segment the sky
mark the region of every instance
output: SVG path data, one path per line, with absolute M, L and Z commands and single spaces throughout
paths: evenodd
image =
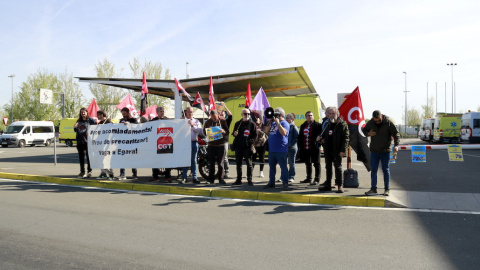
M 436 98 L 435 106 L 438 112 L 452 112 L 452 69 L 456 90 L 456 112 L 475 111 L 480 105 L 480 1 L 402 1 L 359 0 L 315 1 L 292 0 L 258 1 L 241 0 L 165 1 L 82 0 L 74 1 L 24 0 L 12 1 L 0 0 L 0 50 L 1 54 L 0 75 L 0 106 L 11 101 L 12 81 L 9 75 L 14 74 L 13 90 L 18 93 L 20 84 L 39 69 L 55 73 L 70 72 L 76 77 L 95 77 L 94 65 L 105 58 L 123 70 L 125 78 L 128 74 L 128 62 L 135 58 L 161 63 L 173 76 L 181 79 L 186 77 L 186 61 L 190 78 L 299 66 L 303 66 L 325 105 L 337 106 L 337 93 L 348 93 L 359 87 L 363 103 L 364 112 L 368 118 L 373 110 L 379 109 L 399 124 L 405 111 L 405 89 L 407 89 L 407 107 L 419 109 L 427 103 L 427 82 L 429 96 Z M 93 98 L 86 83 L 81 83 L 84 95 L 89 99 Z M 453 68 L 446 63 L 458 63 Z

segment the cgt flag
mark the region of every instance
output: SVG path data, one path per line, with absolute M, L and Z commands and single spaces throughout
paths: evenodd
M 215 102 L 214 97 L 213 82 L 212 75 L 210 78 L 209 95 L 209 111 L 211 111 L 215 110 Z
M 197 92 L 195 99 L 191 104 L 192 107 L 196 107 L 196 108 L 200 109 L 208 115 L 205 105 L 201 96 L 199 92 Z
M 187 99 L 191 102 L 194 101 L 193 97 L 192 97 L 187 93 L 185 89 L 176 78 L 174 78 L 176 86 L 177 86 L 177 90 L 178 90 L 180 96 L 183 93 Z
M 128 95 L 116 106 L 116 108 L 121 110 L 122 109 L 125 107 L 129 109 L 132 116 L 132 117 L 137 118 L 138 118 L 138 113 L 135 106 L 130 94 L 126 94 Z
M 357 154 L 357 160 L 363 162 L 368 172 L 371 170 L 370 161 L 370 152 L 368 146 L 368 139 L 363 133 L 361 129 L 365 126 L 365 120 L 361 98 L 358 86 L 354 91 L 350 94 L 345 97 L 346 99 L 339 108 L 340 117 L 348 123 L 350 134 L 350 145 Z
M 146 81 L 145 72 L 143 72 L 142 88 L 141 95 L 141 110 L 140 115 L 143 116 L 146 114 L 146 110 L 148 105 L 148 89 Z
M 87 111 L 90 117 L 97 119 L 97 112 L 99 109 L 99 108 L 95 100 L 94 98 L 87 108 Z

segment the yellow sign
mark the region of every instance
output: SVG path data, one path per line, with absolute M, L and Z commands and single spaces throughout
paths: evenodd
M 449 161 L 464 161 L 463 156 L 462 149 L 461 145 L 457 144 L 450 144 L 452 145 L 448 145 L 448 149 Z
M 207 134 L 208 141 L 212 141 L 216 140 L 221 139 L 223 138 L 223 134 L 220 131 L 221 127 L 219 126 L 213 126 L 213 127 L 205 129 Z

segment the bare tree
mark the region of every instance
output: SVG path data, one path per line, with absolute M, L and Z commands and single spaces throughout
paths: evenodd
M 428 101 L 428 107 L 427 105 L 423 105 L 421 106 L 422 110 L 422 114 L 421 116 L 422 118 L 426 118 L 435 117 L 435 110 L 434 106 L 435 102 L 435 97 L 431 96 Z

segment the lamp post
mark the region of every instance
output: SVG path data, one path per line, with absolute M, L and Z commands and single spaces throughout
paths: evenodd
M 15 76 L 15 74 L 12 74 L 7 77 L 10 77 L 12 80 L 12 90 L 11 105 L 11 123 L 13 123 L 13 99 L 14 95 L 13 86 L 13 79 Z
M 404 131 L 405 129 L 405 133 L 406 135 L 407 121 L 407 92 L 410 92 L 408 91 L 407 90 L 407 72 L 404 71 L 403 73 L 405 74 L 405 92 L 404 90 L 405 94 L 405 126 Z
M 186 76 L 187 80 L 189 77 L 188 72 L 188 68 L 189 62 L 186 62 Z
M 457 63 L 447 63 L 448 66 L 451 66 L 451 70 L 452 86 L 452 113 L 454 113 L 454 88 L 453 71 L 453 67 L 457 65 Z

